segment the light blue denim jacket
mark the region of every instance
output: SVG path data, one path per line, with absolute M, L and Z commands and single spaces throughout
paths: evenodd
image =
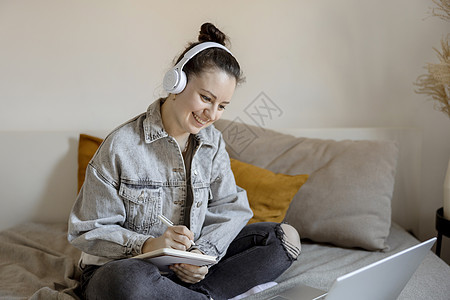
M 167 228 L 157 217 L 161 213 L 177 224 L 182 224 L 184 219 L 187 181 L 185 167 L 181 151 L 175 139 L 167 134 L 162 125 L 160 109 L 161 99 L 151 104 L 146 112 L 120 126 L 108 135 L 87 167 L 85 182 L 70 214 L 68 238 L 73 245 L 83 251 L 81 264 L 102 264 L 112 259 L 130 257 L 141 254 L 143 244 L 148 238 L 161 236 Z M 230 162 L 221 133 L 211 125 L 201 130 L 195 137 L 198 145 L 192 158 L 191 177 L 193 200 L 190 216 L 190 230 L 194 233 L 196 245 L 206 254 L 221 257 L 225 254 L 228 246 L 252 216 L 245 191 L 236 185 L 230 166 Z

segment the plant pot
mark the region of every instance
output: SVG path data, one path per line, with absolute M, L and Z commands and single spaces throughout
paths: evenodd
M 447 218 L 445 219 L 450 220 L 450 159 L 448 165 L 448 166 L 444 182 L 443 191 L 443 202 L 444 218 Z

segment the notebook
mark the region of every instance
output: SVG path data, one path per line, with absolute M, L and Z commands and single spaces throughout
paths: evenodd
M 378 300 L 397 299 L 399 295 L 437 239 L 435 237 L 424 242 L 399 252 L 369 265 L 342 276 L 336 279 L 327 293 L 324 291 L 304 285 L 299 285 L 280 294 L 269 299 L 273 300 L 308 300 L 321 299 L 332 300 L 353 299 Z
M 169 272 L 169 266 L 174 264 L 181 263 L 189 264 L 194 265 L 201 266 L 214 264 L 216 261 L 216 257 L 197 253 L 190 252 L 167 248 L 162 248 L 157 250 L 149 252 L 139 255 L 132 257 L 139 259 L 146 259 L 150 261 L 155 265 L 162 271 Z

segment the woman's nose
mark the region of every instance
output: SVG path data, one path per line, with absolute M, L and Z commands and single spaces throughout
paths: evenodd
M 205 115 L 209 120 L 214 121 L 215 121 L 218 115 L 218 111 L 216 107 L 217 106 L 211 106 L 211 107 L 206 109 L 205 111 Z

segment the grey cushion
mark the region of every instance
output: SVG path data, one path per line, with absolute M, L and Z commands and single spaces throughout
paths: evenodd
M 226 120 L 221 120 L 215 123 L 216 128 L 222 131 L 231 157 L 272 171 L 291 175 L 302 174 L 309 174 L 309 178 L 293 199 L 285 218 L 287 222 L 297 228 L 302 238 L 307 238 L 317 242 L 325 242 L 344 247 L 359 247 L 369 250 L 381 250 L 387 248 L 386 241 L 391 223 L 391 200 L 393 192 L 398 152 L 397 144 L 392 141 L 337 141 L 295 137 L 270 130 Z

